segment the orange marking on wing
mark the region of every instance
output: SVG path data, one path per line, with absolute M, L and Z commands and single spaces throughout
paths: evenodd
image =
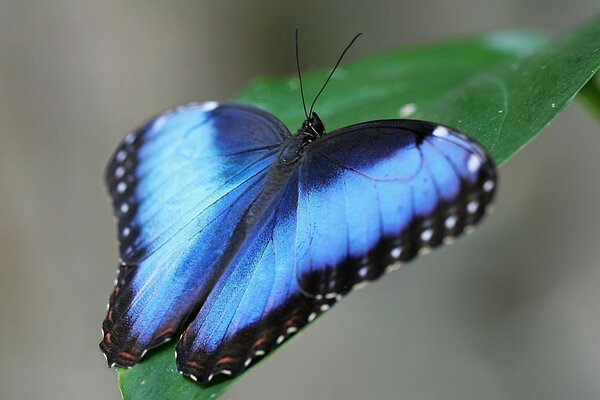
M 218 361 L 217 362 L 216 364 L 218 365 L 232 363 L 236 362 L 237 360 L 236 358 L 228 357 L 224 357 Z
M 139 358 L 136 356 L 128 352 L 120 352 L 119 355 L 120 357 L 135 361 L 137 361 Z
M 111 333 L 109 332 L 105 334 L 105 339 L 106 343 L 111 344 Z
M 202 365 L 199 364 L 199 363 L 189 360 L 191 361 L 187 361 L 186 364 L 191 367 L 198 369 L 203 369 Z
M 113 312 L 113 311 L 111 308 L 108 312 L 107 317 L 108 320 L 112 322 L 113 322 L 112 316 Z
M 161 338 L 170 334 L 174 333 L 175 331 L 175 329 L 173 328 L 166 328 L 157 335 L 156 338 Z
M 262 337 L 255 341 L 254 345 L 253 343 L 253 348 L 259 347 L 260 346 L 266 342 L 266 338 L 264 337 Z
M 115 287 L 114 292 L 115 295 L 118 295 L 120 291 L 120 287 L 116 286 L 118 287 Z

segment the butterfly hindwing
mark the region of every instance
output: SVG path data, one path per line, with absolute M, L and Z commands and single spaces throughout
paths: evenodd
M 180 371 L 195 380 L 207 382 L 218 373 L 236 375 L 243 371 L 254 359 L 268 353 L 285 339 L 303 327 L 319 313 L 329 308 L 336 299 L 318 299 L 303 294 L 295 275 L 291 249 L 294 245 L 294 234 L 296 225 L 298 180 L 295 172 L 273 202 L 273 206 L 265 212 L 216 285 L 195 319 L 184 332 L 177 347 L 177 364 Z
M 110 364 L 129 366 L 137 362 L 146 350 L 172 338 L 176 332 L 196 311 L 221 273 L 219 261 L 225 251 L 224 244 L 232 240 L 235 228 L 264 185 L 267 170 L 274 160 L 281 143 L 289 134 L 282 124 L 267 113 L 251 107 L 208 102 L 182 106 L 159 116 L 135 132 L 128 134 L 115 152 L 106 170 L 106 180 L 118 222 L 121 258 L 122 262 L 103 328 L 104 337 L 101 346 Z
M 389 265 L 412 259 L 420 250 L 438 246 L 447 238 L 459 235 L 469 226 L 476 223 L 484 213 L 485 207 L 492 199 L 496 183 L 495 169 L 492 162 L 478 145 L 466 137 L 446 127 L 423 121 L 401 120 L 382 120 L 350 126 L 324 136 L 308 148 L 299 166 L 299 188 L 295 256 L 296 273 L 303 291 L 314 295 L 332 298 L 339 294 L 345 294 L 357 283 L 378 278 Z

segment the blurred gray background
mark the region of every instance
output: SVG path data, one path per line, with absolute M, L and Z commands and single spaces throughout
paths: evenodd
M 97 345 L 117 262 L 115 230 L 101 178 L 105 161 L 124 133 L 160 110 L 192 100 L 229 99 L 253 78 L 265 74 L 293 74 L 293 28 L 300 27 L 306 68 L 330 66 L 354 32 L 366 33 L 349 55 L 350 60 L 406 45 L 455 37 L 508 26 L 532 26 L 558 34 L 584 22 L 600 9 L 598 0 L 472 1 L 421 0 L 417 1 L 157 1 L 0 1 L 0 399 L 119 399 L 114 371 L 107 369 Z M 541 137 L 501 169 L 501 186 L 495 211 L 475 234 L 421 259 L 348 297 L 312 327 L 254 370 L 226 396 L 235 399 L 600 399 L 600 210 L 600 128 L 575 104 L 558 118 Z

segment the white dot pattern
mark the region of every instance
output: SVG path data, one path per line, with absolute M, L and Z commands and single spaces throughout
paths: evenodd
M 467 211 L 471 214 L 472 214 L 476 213 L 479 207 L 479 203 L 477 200 L 473 200 L 469 202 L 467 206 Z
M 127 156 L 127 152 L 123 149 L 122 149 L 118 151 L 116 155 L 116 161 L 120 163 L 126 160 Z
M 449 230 L 454 228 L 455 227 L 458 220 L 456 216 L 455 215 L 451 215 L 446 218 L 444 223 L 446 228 L 449 229 Z
M 117 192 L 122 194 L 123 193 L 127 190 L 127 184 L 124 182 L 119 182 L 117 185 L 116 190 L 117 188 Z
M 448 137 L 449 136 L 449 132 L 448 129 L 442 126 L 437 126 L 432 133 L 435 136 L 442 138 Z
M 432 231 L 434 230 L 430 228 L 425 230 L 421 233 L 421 240 L 425 242 L 426 242 L 430 241 L 433 236 L 434 231 Z
M 125 173 L 125 168 L 122 166 L 118 166 L 115 170 L 115 178 L 119 179 L 123 177 Z
M 467 165 L 469 172 L 474 173 L 479 169 L 481 165 L 481 161 L 479 157 L 473 154 L 469 157 Z

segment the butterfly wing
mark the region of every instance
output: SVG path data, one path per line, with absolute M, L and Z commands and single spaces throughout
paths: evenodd
M 447 238 L 460 235 L 467 227 L 479 221 L 493 196 L 496 183 L 495 169 L 491 160 L 479 145 L 449 128 L 424 121 L 400 120 L 383 120 L 354 125 L 329 134 L 309 147 L 301 163 L 299 175 L 299 191 L 295 254 L 297 278 L 304 292 L 329 298 L 346 293 L 357 283 L 378 278 L 388 266 L 412 259 L 420 250 L 438 246 Z
M 286 338 L 302 328 L 320 312 L 330 307 L 336 299 L 315 299 L 302 293 L 294 272 L 293 251 L 297 209 L 298 177 L 296 172 L 274 200 L 273 204 L 256 224 L 255 229 L 233 259 L 204 304 L 195 319 L 184 332 L 177 346 L 177 364 L 179 371 L 197 381 L 208 382 L 218 373 L 236 375 L 242 372 L 254 359 L 269 352 Z
M 297 169 L 259 222 L 217 283 L 195 319 L 185 331 L 177 347 L 177 364 L 180 371 L 198 381 L 207 382 L 217 373 L 236 375 L 243 371 L 255 357 L 264 355 L 332 305 L 356 283 L 377 278 L 389 264 L 414 257 L 420 248 L 437 246 L 445 237 L 459 235 L 465 227 L 478 222 L 492 197 L 495 184 L 495 173 L 492 163 L 480 147 L 462 135 L 430 123 L 413 121 L 379 121 L 348 127 L 310 145 Z
M 274 160 L 281 143 L 289 134 L 285 126 L 269 114 L 252 107 L 207 102 L 187 105 L 162 114 L 138 130 L 127 135 L 115 152 L 106 170 L 106 181 L 117 219 L 122 263 L 103 326 L 103 340 L 100 345 L 110 365 L 130 366 L 137 362 L 147 350 L 169 340 L 198 308 L 221 272 L 218 262 L 248 206 L 256 197 L 264 184 L 266 172 Z

